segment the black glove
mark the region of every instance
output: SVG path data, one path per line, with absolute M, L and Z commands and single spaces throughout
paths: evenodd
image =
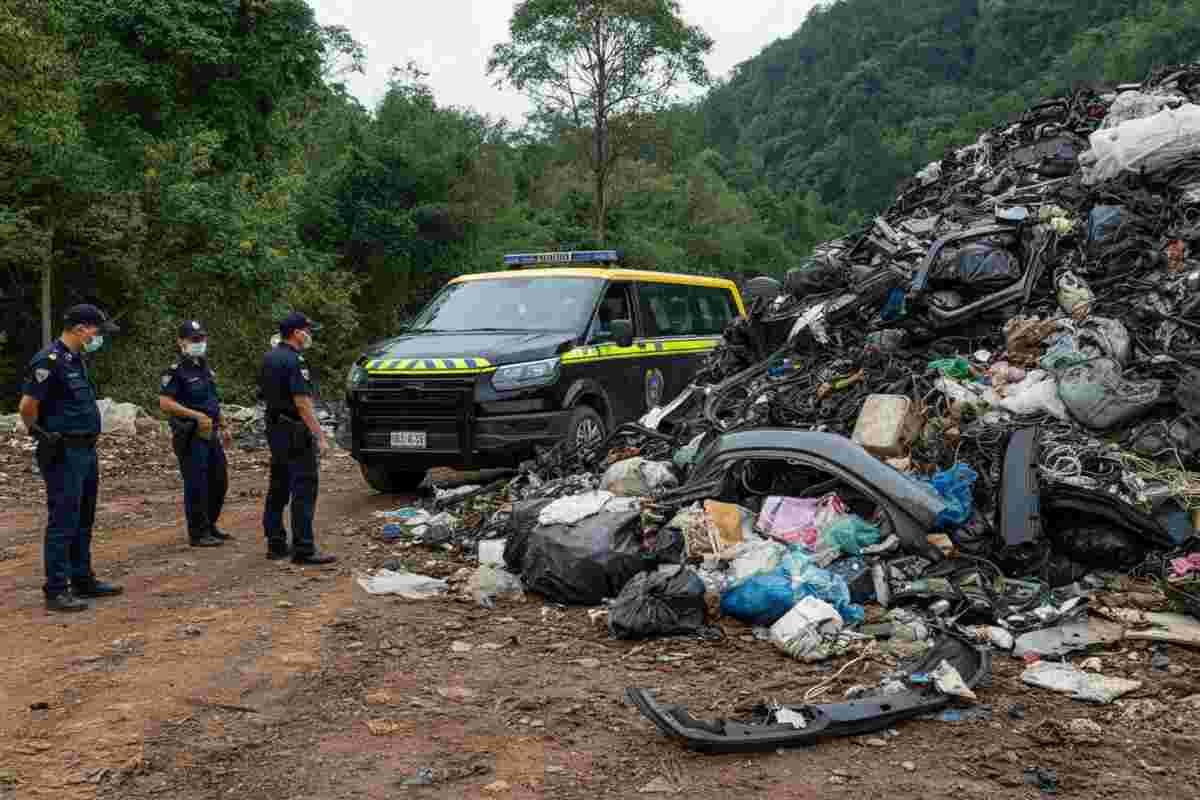
M 60 433 L 47 431 L 35 422 L 31 429 L 31 433 L 38 443 L 35 455 L 40 470 L 43 474 L 58 461 L 63 449 L 63 438 Z

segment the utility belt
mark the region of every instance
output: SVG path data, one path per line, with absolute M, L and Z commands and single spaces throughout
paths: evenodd
M 61 459 L 66 448 L 87 449 L 94 449 L 98 440 L 99 433 L 64 433 L 47 431 L 39 424 L 35 423 L 32 430 L 32 434 L 38 443 L 35 453 L 39 469 L 44 474 Z
M 95 447 L 98 441 L 99 433 L 64 433 L 60 434 L 64 445 L 68 447 L 89 448 Z
M 269 411 L 265 414 L 265 420 L 268 427 L 283 428 L 289 431 L 289 441 L 290 449 L 294 451 L 305 450 L 313 444 L 314 439 L 305 422 L 297 415 L 287 411 Z

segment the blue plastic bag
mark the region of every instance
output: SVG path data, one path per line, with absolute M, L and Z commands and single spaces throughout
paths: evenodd
M 782 565 L 773 572 L 754 575 L 724 592 L 721 597 L 721 613 L 756 626 L 769 626 L 789 611 L 795 604 L 791 575 Z
M 978 477 L 976 472 L 964 464 L 958 463 L 947 470 L 935 474 L 933 478 L 922 483 L 934 490 L 945 502 L 946 507 L 936 518 L 933 526 L 935 530 L 951 530 L 965 525 L 971 517 L 973 509 L 973 486 Z
M 818 597 L 834 606 L 848 624 L 861 623 L 865 617 L 863 608 L 852 603 L 848 586 L 843 577 L 816 566 L 801 545 L 792 548 L 773 571 L 753 575 L 723 592 L 721 598 L 721 614 L 752 624 L 765 627 L 773 624 L 806 596 Z

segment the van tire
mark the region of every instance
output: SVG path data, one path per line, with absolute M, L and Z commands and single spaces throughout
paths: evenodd
M 411 493 L 418 489 L 427 474 L 425 470 L 416 471 L 389 469 L 379 465 L 360 464 L 360 469 L 363 477 L 370 487 L 378 492 L 386 494 L 397 493 Z
M 607 435 L 604 422 L 599 413 L 587 405 L 581 405 L 573 409 L 567 426 L 566 437 L 571 451 L 579 450 L 583 442 L 587 439 L 593 439 L 598 443 L 603 441 Z

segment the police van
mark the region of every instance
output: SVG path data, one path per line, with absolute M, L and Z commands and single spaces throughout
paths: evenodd
M 745 310 L 735 284 L 725 279 L 619 268 L 619 251 L 516 254 L 503 257 L 507 271 L 459 276 L 446 285 L 400 335 L 374 344 L 351 366 L 347 385 L 348 423 L 339 429 L 339 441 L 357 460 L 368 483 L 380 492 L 413 489 L 431 466 L 470 468 L 515 465 L 536 449 L 566 439 L 578 447 L 599 443 L 613 427 L 636 418 L 683 390 L 706 355 L 717 345 L 724 327 Z

